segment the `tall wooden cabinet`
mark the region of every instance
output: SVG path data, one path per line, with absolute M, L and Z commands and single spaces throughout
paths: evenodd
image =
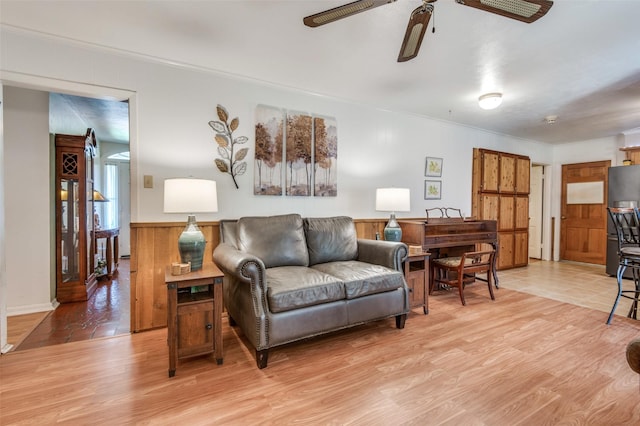
M 93 129 L 88 129 L 85 136 L 64 135 L 60 134 L 55 135 L 56 237 L 56 298 L 61 303 L 81 301 L 87 300 L 95 292 L 97 281 L 94 271 L 94 262 L 92 244 L 94 222 L 93 193 L 93 160 L 96 153 L 96 139 Z
M 474 148 L 473 157 L 472 206 L 472 215 L 478 219 L 489 220 L 496 220 L 498 224 L 498 244 L 499 248 L 497 260 L 497 269 L 505 269 L 528 265 L 528 242 L 530 174 L 530 159 L 524 156 L 478 148 Z

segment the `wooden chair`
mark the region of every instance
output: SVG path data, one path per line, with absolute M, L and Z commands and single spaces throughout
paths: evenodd
M 496 250 L 488 250 L 486 251 L 477 251 L 464 253 L 462 256 L 438 258 L 432 260 L 431 265 L 432 271 L 431 275 L 433 278 L 430 285 L 429 294 L 432 293 L 436 285 L 440 286 L 444 285 L 458 288 L 462 305 L 466 305 L 463 291 L 467 282 L 477 280 L 486 281 L 488 285 L 491 300 L 495 300 L 492 285 L 492 267 Z M 485 272 L 487 276 L 486 280 L 474 276 Z
M 617 234 L 618 246 L 619 265 L 617 271 L 617 276 L 618 292 L 613 306 L 606 324 L 610 324 L 621 296 L 632 300 L 632 304 L 627 317 L 637 320 L 638 303 L 640 300 L 640 210 L 637 208 L 618 208 L 608 207 L 609 215 L 613 222 Z M 634 284 L 634 289 L 630 290 L 623 290 L 622 278 L 628 267 L 632 272 L 632 280 Z

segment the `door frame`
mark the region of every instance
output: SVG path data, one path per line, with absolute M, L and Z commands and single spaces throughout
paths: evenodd
M 3 71 L 0 86 L 11 86 L 48 92 L 64 93 L 78 96 L 97 97 L 107 97 L 120 100 L 128 100 L 129 104 L 130 148 L 130 204 L 131 221 L 137 220 L 137 199 L 138 195 L 137 174 L 138 129 L 137 110 L 137 93 L 129 90 L 102 86 L 92 85 L 76 82 L 62 80 L 34 75 L 30 75 L 8 71 Z M 7 344 L 7 317 L 6 294 L 6 282 L 0 282 L 0 353 L 11 349 Z M 52 258 L 51 266 L 55 269 L 55 238 L 50 238 L 50 250 Z M 4 236 L 6 224 L 0 220 L 0 235 Z M 131 322 L 135 317 L 134 304 L 131 304 L 130 309 Z M 134 295 L 135 290 L 132 284 L 130 293 Z M 130 330 L 134 329 L 130 323 Z M 56 274 L 50 274 L 53 278 Z
M 545 227 L 545 203 L 544 201 L 546 192 L 545 189 L 545 166 L 540 164 L 531 164 L 530 185 L 531 187 L 535 177 L 533 172 L 534 168 L 542 170 L 541 171 L 539 182 L 540 189 L 538 198 L 532 196 L 533 193 L 530 189 L 529 198 L 529 205 L 530 213 L 533 207 L 539 210 L 540 220 L 539 232 L 538 232 L 537 237 L 531 233 L 531 214 L 529 214 L 529 249 L 535 237 L 538 241 L 539 246 L 539 257 L 532 257 L 531 249 L 529 252 L 529 258 L 542 259 L 544 258 L 544 251 L 545 243 L 544 245 Z

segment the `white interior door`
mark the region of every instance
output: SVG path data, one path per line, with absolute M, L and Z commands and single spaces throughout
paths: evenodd
M 542 239 L 543 231 L 542 227 L 543 199 L 543 166 L 539 165 L 533 165 L 531 169 L 530 182 L 529 209 L 529 258 L 541 259 L 542 255 Z

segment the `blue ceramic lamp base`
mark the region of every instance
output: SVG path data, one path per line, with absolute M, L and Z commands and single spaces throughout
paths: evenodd
M 202 267 L 204 251 L 206 244 L 205 237 L 197 225 L 195 218 L 195 216 L 191 215 L 188 218 L 188 222 L 178 241 L 179 250 L 182 264 L 183 263 L 191 262 L 191 271 L 200 270 Z
M 392 213 L 389 221 L 384 229 L 384 240 L 389 241 L 400 242 L 402 239 L 402 230 L 397 222 L 395 217 L 395 213 Z

